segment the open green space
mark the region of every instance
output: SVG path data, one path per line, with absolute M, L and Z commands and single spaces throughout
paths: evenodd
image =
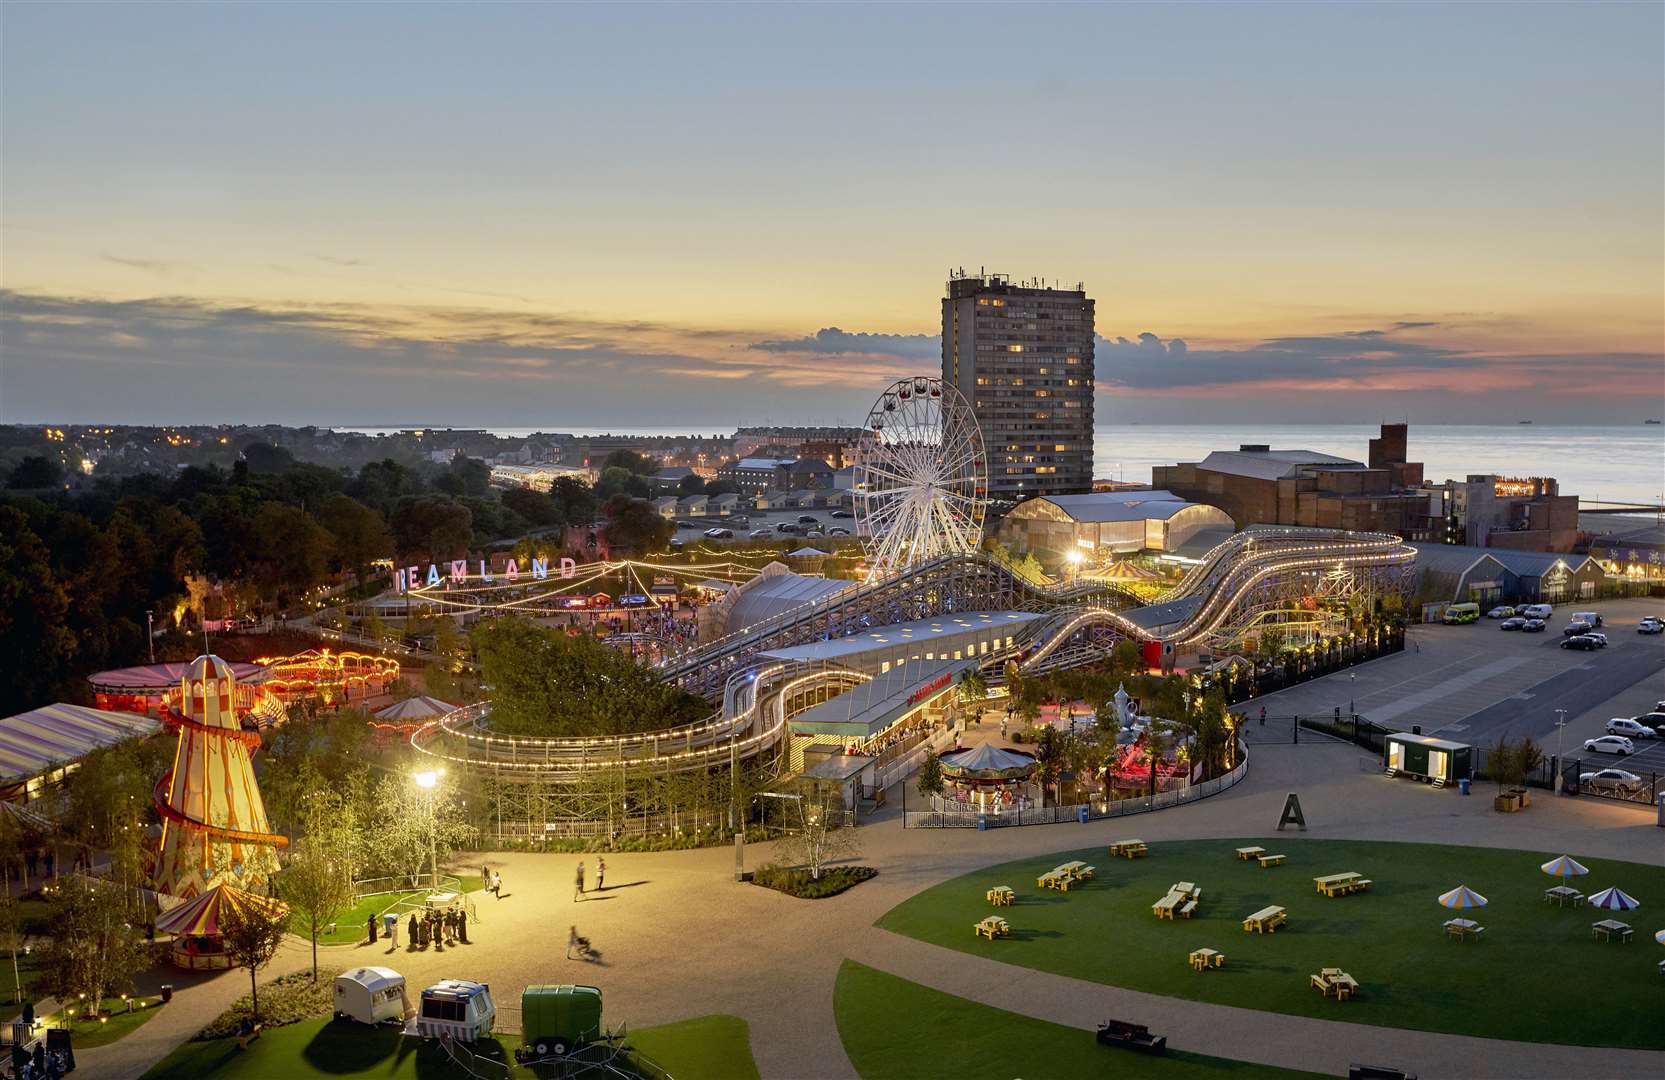
M 144 1074 L 144 1080 L 296 1080 L 357 1076 L 391 1080 L 450 1080 L 462 1074 L 433 1040 L 406 1038 L 393 1026 L 370 1028 L 347 1021 L 319 1019 L 268 1030 L 242 1050 L 235 1037 L 185 1043 Z M 734 1016 L 713 1015 L 672 1024 L 629 1031 L 627 1043 L 678 1080 L 754 1080 L 759 1075 L 751 1055 L 746 1022 Z M 474 1046 L 480 1056 L 507 1063 L 507 1076 L 531 1078 L 554 1074 L 514 1066 L 512 1052 L 518 1037 L 503 1034 Z
M 1592 872 L 1572 884 L 1586 894 L 1615 884 L 1643 903 L 1641 910 L 1618 914 L 1546 904 L 1543 890 L 1561 883 L 1538 869 L 1557 853 L 1281 837 L 1275 840 L 1210 840 L 1151 844 L 1147 859 L 1110 858 L 1103 847 L 1031 858 L 982 869 L 925 890 L 883 915 L 878 926 L 945 947 L 1086 980 L 1208 1002 L 1351 1022 L 1525 1041 L 1665 1050 L 1665 1027 L 1654 1022 L 1665 952 L 1651 942 L 1665 916 L 1644 914 L 1665 901 L 1665 868 L 1577 856 Z M 1158 921 L 1150 907 L 1178 881 L 1194 882 L 1204 893 L 1195 918 Z M 1097 865 L 1097 878 L 1062 892 L 1035 888 L 1036 876 L 1071 858 Z M 1361 995 L 1344 1003 L 1319 995 L 1308 980 L 1323 967 L 1340 967 L 1360 982 Z M 1316 892 L 1313 877 L 1350 871 L 1374 880 L 1372 891 L 1332 899 Z M 1271 904 L 1287 909 L 1289 924 L 1270 935 L 1245 933 L 1240 920 Z M 1449 912 L 1435 898 L 1462 883 L 1490 899 L 1479 911 Z M 1593 941 L 1590 923 L 1608 916 L 1631 924 L 1636 936 L 1629 945 Z M 1448 941 L 1441 924 L 1457 914 L 1472 918 L 1487 928 L 1477 943 Z M 1289 855 L 1285 865 L 1269 868 L 1236 859 L 1233 848 L 1252 844 Z M 993 912 L 1009 920 L 1013 936 L 992 942 L 974 935 L 972 925 Z M 1225 953 L 1225 967 L 1201 973 L 1190 970 L 1186 956 L 1202 946 Z M 995 911 L 984 897 L 988 887 L 1005 884 L 1017 891 L 1016 905 Z
M 118 997 L 104 999 L 101 1010 L 109 1016 L 105 1021 L 84 1019 L 84 1012 L 66 1023 L 63 1014 L 57 1013 L 41 1018 L 48 1027 L 70 1027 L 73 1044 L 77 1049 L 87 1049 L 115 1042 L 134 1031 L 160 1012 L 162 1008 L 160 996 L 133 998 L 131 1004 Z
M 1293 1077 L 1316 1075 L 1172 1050 L 1160 1057 L 1096 1043 L 1096 1032 L 1073 1028 L 990 1007 L 929 988 L 848 960 L 842 965 L 835 988 L 835 1015 L 842 1042 L 858 1074 L 871 1080 L 910 1080 L 941 1077 L 1000 1080 L 1016 1077 L 1075 1077 L 1125 1075 L 1164 1080 L 1222 1077 Z
M 431 890 L 423 888 L 402 892 L 383 892 L 360 897 L 353 907 L 335 918 L 335 931 L 321 933 L 318 940 L 321 945 L 352 945 L 363 941 L 367 935 L 367 921 L 373 914 L 379 918 L 384 912 L 407 912 L 420 907 Z M 483 887 L 478 874 L 464 874 L 459 876 L 464 892 L 477 892 Z M 405 929 L 401 926 L 401 941 Z

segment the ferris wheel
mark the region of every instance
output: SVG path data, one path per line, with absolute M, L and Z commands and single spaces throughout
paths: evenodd
M 856 473 L 855 507 L 859 533 L 865 538 L 870 577 L 883 577 L 941 555 L 975 551 L 980 540 L 986 505 L 987 484 L 982 434 L 969 404 L 954 387 L 937 378 L 916 377 L 898 380 L 882 393 L 867 417 Z

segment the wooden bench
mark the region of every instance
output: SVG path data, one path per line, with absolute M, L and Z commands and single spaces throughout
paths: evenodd
M 1362 892 L 1369 891 L 1373 884 L 1372 879 L 1361 879 L 1353 884 L 1351 891 Z
M 991 916 L 974 925 L 974 936 L 986 937 L 992 942 L 995 938 L 1009 936 L 1010 932 L 1009 926 L 1004 919 Z
M 1006 886 L 998 886 L 987 890 L 986 899 L 995 906 L 1009 906 L 1013 904 L 1015 895 L 1012 889 Z
M 1205 970 L 1210 966 L 1217 968 L 1222 967 L 1225 959 L 1224 953 L 1208 948 L 1199 948 L 1188 955 L 1189 964 L 1194 970 L 1201 971 Z
M 1249 846 L 1235 849 L 1236 858 L 1240 860 L 1247 861 L 1259 858 L 1265 855 L 1265 849 L 1257 846 Z
M 1096 878 L 1096 867 L 1088 864 L 1077 871 L 1076 876 L 1078 879 L 1083 880 Z
M 1166 1046 L 1166 1036 L 1152 1036 L 1147 1026 L 1114 1020 L 1110 1020 L 1098 1026 L 1096 1039 L 1100 1044 L 1118 1046 L 1156 1055 L 1164 1055 Z
M 1263 868 L 1267 868 L 1283 864 L 1287 858 L 1287 854 L 1264 854 L 1257 857 L 1259 863 Z
M 1283 908 L 1274 906 L 1259 911 L 1244 919 L 1242 923 L 1245 932 L 1273 933 L 1279 925 L 1284 925 L 1287 921 L 1287 913 Z
M 1178 909 L 1179 916 L 1190 919 L 1197 906 L 1197 902 L 1194 898 L 1184 902 Z

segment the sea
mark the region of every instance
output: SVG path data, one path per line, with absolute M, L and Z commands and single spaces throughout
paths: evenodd
M 1582 501 L 1659 505 L 1665 498 L 1665 426 L 1604 427 L 1521 424 L 1502 426 L 1468 425 L 1411 425 L 1408 458 L 1425 464 L 1425 477 L 1432 482 L 1478 474 L 1555 477 L 1563 494 L 1578 494 Z M 1105 423 L 1095 429 L 1095 477 L 1150 483 L 1152 466 L 1202 460 L 1210 451 L 1235 449 L 1242 444 L 1268 444 L 1277 449 L 1307 449 L 1363 461 L 1377 426 L 1361 424 L 1305 425 L 1154 425 Z M 503 438 L 523 438 L 538 432 L 562 432 L 582 436 L 621 434 L 655 436 L 732 435 L 734 428 L 698 430 L 665 426 L 645 426 L 627 430 L 565 425 L 555 422 L 537 427 L 488 428 Z M 402 428 L 343 428 L 368 434 L 394 433 Z

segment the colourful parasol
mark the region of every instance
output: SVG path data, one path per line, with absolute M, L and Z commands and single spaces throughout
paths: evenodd
M 1640 906 L 1639 902 L 1618 888 L 1612 887 L 1601 891 L 1587 898 L 1587 902 L 1591 907 L 1619 911 L 1635 909 Z
M 1564 878 L 1586 875 L 1589 871 L 1585 867 L 1569 856 L 1562 855 L 1542 865 L 1541 870 L 1548 875 Z
M 1444 907 L 1454 909 L 1466 909 L 1484 907 L 1488 902 L 1486 898 L 1470 889 L 1465 884 L 1440 896 L 1437 901 Z
M 1665 930 L 1656 931 L 1655 937 L 1656 941 L 1662 944 L 1665 944 Z
M 215 936 L 222 933 L 222 922 L 230 910 L 241 914 L 258 912 L 269 917 L 280 916 L 288 911 L 288 905 L 279 900 L 250 893 L 222 883 L 161 915 L 156 922 L 156 931 L 183 936 Z

